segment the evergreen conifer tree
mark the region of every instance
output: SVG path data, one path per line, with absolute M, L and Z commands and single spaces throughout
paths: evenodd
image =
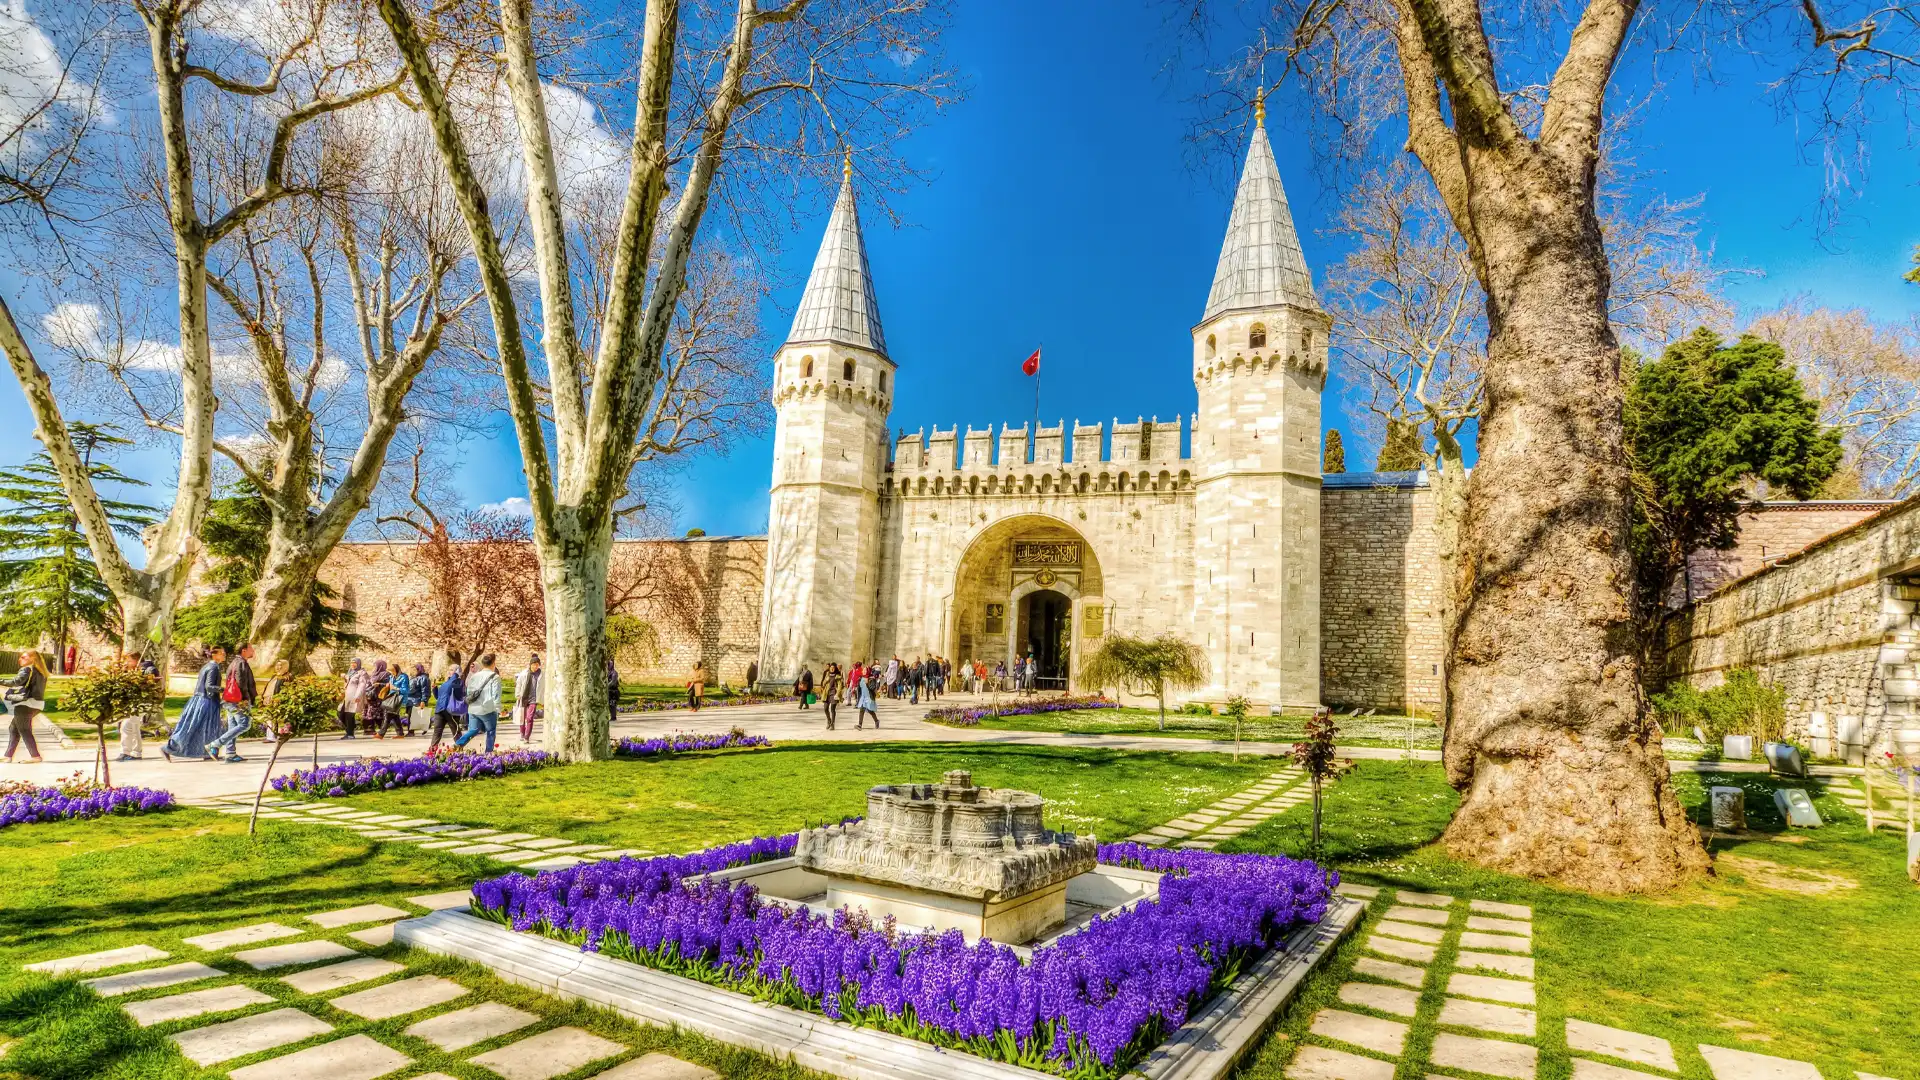
M 233 647 L 250 640 L 256 583 L 266 562 L 272 520 L 270 507 L 255 487 L 243 480 L 224 496 L 210 501 L 200 540 L 211 559 L 206 576 L 219 589 L 176 613 L 173 632 L 178 639 Z M 310 646 L 330 644 L 348 646 L 363 640 L 351 631 L 351 615 L 335 606 L 336 592 L 324 582 L 316 581 L 308 613 L 307 641 Z
M 1323 455 L 1323 473 L 1328 475 L 1346 472 L 1343 438 L 1339 429 L 1328 429 L 1325 436 Z
M 1387 422 L 1386 434 L 1376 464 L 1377 471 L 1390 472 L 1420 470 L 1426 463 L 1419 424 L 1409 420 L 1393 419 Z
M 121 620 L 117 602 L 97 570 L 81 527 L 49 456 L 44 449 L 23 465 L 0 473 L 0 553 L 0 641 L 30 647 L 50 640 L 54 655 L 64 664 L 65 650 L 81 626 L 101 636 L 118 635 Z M 69 435 L 96 487 L 111 483 L 145 487 L 144 482 L 119 472 L 108 460 L 116 448 L 131 444 L 109 426 L 77 423 L 68 424 Z M 116 533 L 133 539 L 159 516 L 154 506 L 103 498 L 103 506 Z

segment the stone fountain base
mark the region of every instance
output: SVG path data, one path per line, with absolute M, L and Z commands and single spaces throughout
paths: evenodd
M 890 916 L 903 926 L 942 930 L 959 929 L 970 940 L 989 938 L 997 942 L 1016 944 L 1027 942 L 1066 922 L 1068 882 L 1064 880 L 1006 901 L 993 901 L 946 895 L 899 886 L 847 879 L 832 879 L 826 891 L 825 906 L 830 909 L 848 906 L 864 910 L 876 921 Z

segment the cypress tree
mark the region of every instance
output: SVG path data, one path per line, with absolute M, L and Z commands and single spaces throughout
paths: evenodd
M 1323 474 L 1345 473 L 1346 469 L 1343 441 L 1341 433 L 1338 429 L 1328 429 L 1325 436 L 1323 455 Z

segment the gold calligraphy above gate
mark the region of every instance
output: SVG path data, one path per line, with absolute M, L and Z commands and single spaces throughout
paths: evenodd
M 1013 566 L 1018 567 L 1078 567 L 1081 562 L 1081 542 L 1073 540 L 1014 540 L 1013 545 Z

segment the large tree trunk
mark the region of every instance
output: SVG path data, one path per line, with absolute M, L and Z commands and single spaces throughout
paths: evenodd
M 573 534 L 555 543 L 540 545 L 547 629 L 547 650 L 543 660 L 544 749 L 569 762 L 603 759 L 611 755 L 610 722 L 606 692 L 605 592 L 612 542 L 610 526 L 594 529 L 590 535 Z M 575 521 L 573 512 L 559 514 L 562 530 Z
M 1591 196 L 1592 176 L 1564 175 L 1545 154 L 1529 158 L 1473 161 L 1472 218 L 1482 250 L 1490 329 L 1485 408 L 1461 540 L 1462 607 L 1449 659 L 1450 736 L 1444 752 L 1448 776 L 1465 797 L 1444 838 L 1452 853 L 1495 868 L 1601 892 L 1633 892 L 1669 888 L 1707 869 L 1706 855 L 1677 801 L 1643 696 L 1628 533 L 1629 484 L 1623 433 L 1619 351 L 1607 319 L 1608 270 Z
M 1438 624 L 1441 629 L 1442 666 L 1441 679 L 1444 688 L 1450 672 L 1450 650 L 1461 608 L 1460 539 L 1466 512 L 1468 474 L 1459 443 L 1449 435 L 1441 433 L 1437 465 L 1431 480 L 1434 502 L 1434 532 L 1436 561 L 1438 565 Z M 1447 738 L 1451 715 L 1443 689 L 1438 720 L 1442 723 L 1443 747 Z
M 331 547 L 324 550 L 280 535 L 283 531 L 276 522 L 259 579 L 257 583 L 249 633 L 262 671 L 272 671 L 278 660 L 287 660 L 296 673 L 310 671 L 308 630 L 319 569 Z

